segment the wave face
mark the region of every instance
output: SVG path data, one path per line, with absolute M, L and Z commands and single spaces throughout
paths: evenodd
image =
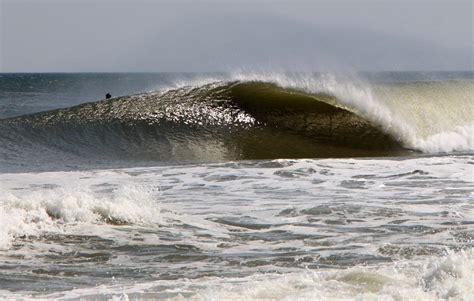
M 31 167 L 48 164 L 52 167 L 60 165 L 72 167 L 99 166 L 104 164 L 121 166 L 165 162 L 239 160 L 273 158 L 384 156 L 408 155 L 418 151 L 430 153 L 460 151 L 472 151 L 474 147 L 473 101 L 474 85 L 472 80 L 393 82 L 370 84 L 357 80 L 328 75 L 288 74 L 247 74 L 234 74 L 225 79 L 205 79 L 193 84 L 182 84 L 170 89 L 128 96 L 3 120 L 0 121 L 0 140 L 3 146 L 0 150 L 0 165 L 10 169 L 25 165 Z

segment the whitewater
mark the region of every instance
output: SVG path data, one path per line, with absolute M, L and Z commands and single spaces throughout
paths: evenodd
M 421 73 L 414 72 L 351 74 L 298 73 L 242 71 L 228 74 L 1 74 L 0 84 L 0 300 L 134 300 L 474 300 L 474 78 L 472 72 Z M 109 91 L 114 99 L 99 100 Z

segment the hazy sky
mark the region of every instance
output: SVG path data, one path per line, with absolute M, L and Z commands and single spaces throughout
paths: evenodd
M 473 70 L 473 0 L 404 0 L 343 0 L 321 1 L 222 0 L 218 1 L 182 0 L 169 1 L 135 0 L 1 0 L 1 47 L 0 71 L 4 72 L 169 71 L 230 71 L 237 68 L 252 69 L 285 69 L 306 71 L 349 70 Z

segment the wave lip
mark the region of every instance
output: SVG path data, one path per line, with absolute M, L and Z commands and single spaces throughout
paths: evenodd
M 438 153 L 456 151 L 473 151 L 474 147 L 471 142 L 470 128 L 473 122 L 474 106 L 472 95 L 474 95 L 474 81 L 466 79 L 458 80 L 443 80 L 382 83 L 370 83 L 355 77 L 340 76 L 332 74 L 322 74 L 318 76 L 305 74 L 269 73 L 237 73 L 233 76 L 241 81 L 269 82 L 285 88 L 296 89 L 309 94 L 325 94 L 333 96 L 337 101 L 338 106 L 342 106 L 364 119 L 391 136 L 404 147 L 428 153 Z M 460 136 L 454 137 L 446 133 L 457 132 Z M 453 142 L 453 138 L 459 142 Z

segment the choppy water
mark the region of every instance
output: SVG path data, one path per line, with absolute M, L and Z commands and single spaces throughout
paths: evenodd
M 306 89 L 301 76 L 261 78 L 256 83 L 249 74 L 245 80 L 234 75 L 230 84 L 221 78 L 193 80 L 193 87 L 182 84 L 162 91 L 163 81 L 157 80 L 158 91 L 70 109 L 0 120 L 0 298 L 93 299 L 116 299 L 269 300 L 393 300 L 474 299 L 474 158 L 469 124 L 472 120 L 472 83 L 469 75 L 421 81 L 427 75 L 397 74 L 384 77 L 375 84 L 329 82 L 337 78 L 306 77 Z M 323 113 L 340 116 L 336 135 L 324 136 Z M 18 96 L 3 99 L 4 106 L 14 107 Z M 281 157 L 312 157 L 345 157 L 320 159 L 273 159 Z M 356 149 L 353 140 L 339 139 L 345 133 L 358 136 Z M 329 105 L 311 103 L 310 96 Z M 370 133 L 369 139 L 351 126 Z M 313 90 L 318 83 L 326 88 Z M 371 138 L 377 148 L 369 147 Z

